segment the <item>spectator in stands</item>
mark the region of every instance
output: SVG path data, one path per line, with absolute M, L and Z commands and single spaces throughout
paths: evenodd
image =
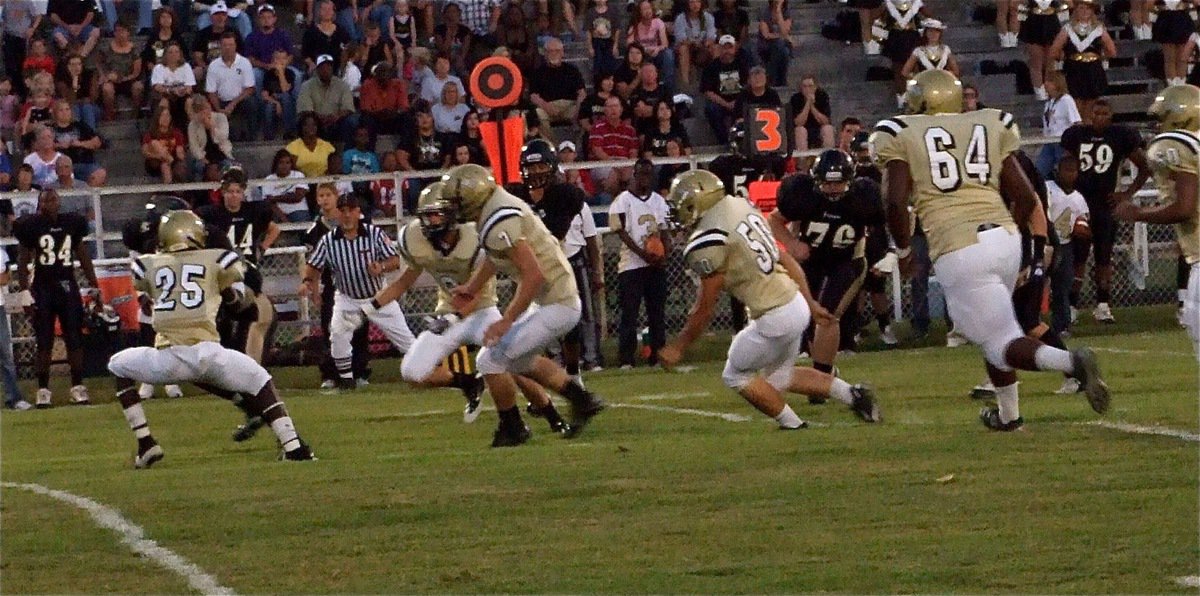
M 589 158 L 596 161 L 627 160 L 637 158 L 639 146 L 636 132 L 633 127 L 623 120 L 624 106 L 619 97 L 612 96 L 607 99 L 605 105 L 605 118 L 595 123 L 589 135 L 590 149 Z M 592 172 L 595 179 L 599 181 L 606 193 L 614 197 L 629 181 L 632 176 L 632 169 L 627 166 L 607 168 L 597 168 Z
M 285 49 L 276 49 L 271 67 L 265 74 L 262 88 L 259 94 L 259 102 L 263 119 L 263 128 L 264 140 L 272 140 L 282 135 L 291 134 L 296 125 L 296 98 L 298 94 L 298 76 L 296 70 L 290 67 L 291 57 Z
M 701 90 L 708 100 L 705 110 L 706 118 L 720 145 L 728 145 L 730 126 L 741 116 L 735 112 L 735 103 L 748 77 L 749 64 L 738 51 L 738 43 L 732 35 L 726 34 L 719 39 L 720 52 L 717 59 L 709 63 L 704 69 L 701 80 Z M 722 0 L 722 2 L 733 2 L 733 0 Z
M 73 45 L 78 45 L 78 53 L 84 57 L 88 56 L 98 43 L 102 31 L 93 25 L 96 15 L 96 3 L 85 0 L 49 0 L 46 13 L 53 26 L 53 38 L 60 51 L 65 51 Z
M 860 119 L 853 117 L 846 117 L 841 121 L 838 132 L 837 148 L 853 156 L 856 156 L 855 145 L 855 139 L 859 134 L 863 132 L 863 125 Z
M 533 30 L 533 19 L 526 20 L 526 16 L 519 3 L 509 2 L 502 13 L 500 22 L 495 34 L 496 42 L 510 52 L 509 56 L 525 76 L 531 76 L 534 66 L 538 63 L 537 38 Z
M 1036 2 L 1028 0 L 1005 0 L 1019 6 L 1014 7 L 1025 13 L 1024 21 L 1018 21 L 1019 33 L 1008 32 L 1009 41 L 1013 42 L 1014 38 L 1024 43 L 1031 80 L 1037 99 L 1044 101 L 1048 98 L 1043 83 L 1047 75 L 1054 69 L 1053 62 L 1048 59 L 1048 53 L 1055 39 L 1062 29 L 1059 18 L 1060 13 L 1064 13 L 1069 9 L 1065 3 L 1051 2 Z M 1006 34 L 1001 28 L 1001 38 Z
M 618 94 L 624 100 L 628 100 L 632 92 L 639 85 L 642 66 L 646 63 L 644 50 L 639 42 L 628 44 L 624 61 L 614 74 L 615 88 Z
M 639 331 L 639 313 L 642 302 L 646 304 L 646 318 L 650 331 L 650 355 L 647 363 L 654 365 L 657 361 L 657 351 L 665 342 L 665 306 L 667 294 L 667 277 L 665 267 L 666 257 L 649 253 L 645 248 L 648 236 L 657 235 L 665 246 L 669 246 L 668 222 L 669 208 L 664 198 L 653 190 L 654 168 L 650 160 L 640 159 L 634 167 L 633 181 L 629 190 L 620 194 L 609 207 L 609 227 L 617 233 L 622 242 L 617 286 L 620 294 L 621 319 L 619 329 L 619 357 L 621 369 L 632 369 L 635 365 Z
M 12 140 L 16 131 L 17 118 L 21 100 L 14 91 L 13 81 L 7 77 L 0 76 L 0 136 L 6 142 Z
M 467 145 L 472 154 L 472 158 L 471 162 L 481 165 L 490 166 L 490 162 L 482 142 L 482 136 L 480 130 L 480 116 L 479 112 L 472 110 L 466 114 L 463 119 L 463 124 L 458 136 L 458 141 Z
M 51 76 L 55 75 L 56 67 L 54 59 L 50 54 L 49 49 L 45 40 L 40 38 L 35 38 L 30 41 L 28 54 L 22 64 L 21 72 L 23 78 L 28 79 L 38 72 L 44 72 Z
M 0 137 L 0 188 L 7 188 L 11 181 L 13 169 L 12 157 L 8 150 L 7 141 L 2 137 Z M 11 202 L 5 201 L 0 201 L 0 216 L 11 214 Z M 9 231 L 5 228 L 0 228 L 0 235 L 7 235 Z M 5 218 L 0 217 L 0 224 Z M 4 210 L 7 206 L 7 211 Z
M 754 66 L 749 70 L 747 84 L 735 102 L 734 112 L 737 118 L 742 118 L 747 107 L 752 106 L 783 107 L 782 101 L 777 92 L 768 85 L 767 70 L 762 66 Z M 832 126 L 830 132 L 832 137 Z
M 316 17 L 311 26 L 305 30 L 302 40 L 302 54 L 307 70 L 311 74 L 318 66 L 317 61 L 319 57 L 326 55 L 336 58 L 339 64 L 345 61 L 344 49 L 352 40 L 351 35 L 335 21 L 335 13 L 333 4 L 328 0 L 318 0 L 315 11 Z
M 0 374 L 3 378 L 4 388 L 4 407 L 14 410 L 24 411 L 34 407 L 24 399 L 19 386 L 13 355 L 13 345 L 8 312 L 4 302 L 6 292 L 0 292 Z M 10 282 L 9 267 L 9 260 L 7 250 L 0 250 L 0 287 L 8 287 Z
M 342 174 L 371 174 L 380 172 L 380 163 L 371 139 L 371 132 L 367 127 L 360 125 L 354 131 L 354 146 L 343 153 L 342 157 L 343 165 Z
M 673 89 L 675 78 L 675 57 L 669 41 L 665 23 L 656 16 L 654 7 L 650 0 L 640 0 L 636 5 L 627 37 L 628 44 L 636 41 L 641 44 L 645 52 L 646 59 L 657 66 L 661 74 L 664 86 L 668 89 Z
M 596 192 L 589 171 L 578 169 L 565 169 L 563 176 L 563 181 L 568 184 L 580 188 L 590 200 Z M 564 141 L 559 144 L 558 149 L 559 158 L 561 164 L 567 164 L 576 162 L 578 158 L 578 154 L 575 143 L 571 141 Z
M 33 165 L 24 162 L 17 166 L 15 172 L 9 185 L 4 188 L 5 192 L 18 193 L 26 193 L 34 191 L 41 190 L 42 186 L 35 181 L 35 174 Z M 24 212 L 18 209 L 14 205 L 15 218 L 26 215 L 29 211 Z
M 739 6 L 739 0 L 718 0 L 718 7 L 713 13 L 718 36 L 723 37 L 727 35 L 732 36 L 740 47 L 746 44 L 748 40 L 750 21 L 748 12 Z
M 358 121 L 355 105 L 350 87 L 341 79 L 333 75 L 335 59 L 328 54 L 317 57 L 316 77 L 308 80 L 301 87 L 297 108 L 298 113 L 315 112 L 326 135 L 340 141 L 349 140 Z
M 0 27 L 3 33 L 2 48 L 4 71 L 10 78 L 19 95 L 25 95 L 27 91 L 21 74 L 29 43 L 35 36 L 41 24 L 42 18 L 31 0 L 7 0 L 4 4 L 4 17 Z
M 403 129 L 403 117 L 409 106 L 407 86 L 404 80 L 396 77 L 395 66 L 387 62 L 380 62 L 372 70 L 372 76 L 363 84 L 360 94 L 360 106 L 363 122 L 367 124 L 374 134 L 379 133 L 395 135 L 401 134 Z
M 271 172 L 265 179 L 271 181 L 281 181 L 262 185 L 262 196 L 271 206 L 277 221 L 296 222 L 303 222 L 311 220 L 307 202 L 308 186 L 294 181 L 305 178 L 305 173 L 294 169 L 295 157 L 286 149 L 280 149 L 273 157 Z
M 184 46 L 184 40 L 179 31 L 176 14 L 169 6 L 165 6 L 158 11 L 154 20 L 155 25 L 149 34 L 140 54 L 144 70 L 152 76 L 154 66 L 164 63 L 167 47 L 173 43 L 180 45 L 181 51 Z
M 231 141 L 249 141 L 253 136 L 251 121 L 255 114 L 255 101 L 254 97 L 255 85 L 252 67 L 248 59 L 238 53 L 235 32 L 226 32 L 221 39 L 221 55 L 209 64 L 206 75 L 205 90 L 214 109 L 223 112 L 229 119 Z
M 379 24 L 369 20 L 363 27 L 364 31 L 364 39 L 359 45 L 355 54 L 351 57 L 351 61 L 364 73 L 370 73 L 374 66 L 382 62 L 394 63 L 395 59 L 390 41 L 384 39 Z
M 1165 80 L 1168 85 L 1185 85 L 1189 55 L 1183 51 L 1186 43 L 1196 30 L 1196 24 L 1192 17 L 1196 8 L 1195 3 L 1177 2 L 1161 2 L 1153 8 L 1156 18 L 1152 26 L 1152 39 L 1160 44 L 1164 59 Z
M 928 70 L 945 70 L 959 77 L 960 73 L 959 66 L 956 58 L 949 47 L 942 43 L 942 38 L 946 27 L 942 22 L 935 19 L 926 19 L 922 22 L 923 34 L 923 44 L 915 48 L 901 69 L 901 76 L 909 80 L 918 73 Z
M 667 97 L 657 101 L 654 107 L 654 125 L 640 134 L 641 156 L 648 159 L 654 157 L 668 157 L 668 143 L 673 140 L 679 145 L 680 154 L 691 154 L 691 149 L 687 131 L 675 117 L 674 105 Z
M 460 0 L 456 3 L 463 9 L 462 21 L 471 31 L 474 37 L 472 41 L 476 53 L 489 52 L 499 45 L 496 35 L 501 13 L 502 0 Z
M 618 39 L 619 32 L 625 31 L 624 16 L 620 10 L 609 7 L 608 0 L 593 0 L 584 17 L 582 23 L 586 38 L 588 55 L 592 60 L 592 75 L 615 72 L 621 62 Z
M 472 32 L 466 25 L 461 23 L 462 11 L 461 7 L 452 2 L 444 5 L 442 12 L 442 22 L 435 26 L 433 35 L 434 47 L 437 53 L 448 57 L 453 71 L 461 73 L 465 73 L 471 49 Z
M 830 99 L 827 93 L 819 87 L 815 75 L 810 74 L 802 77 L 798 92 L 792 96 L 790 102 L 795 125 L 795 136 L 796 148 L 801 151 L 814 149 L 833 147 L 834 135 L 831 117 L 832 113 Z
M 986 108 L 985 104 L 980 101 L 980 97 L 978 87 L 970 83 L 963 83 L 963 112 L 971 112 Z
M 1081 117 L 1074 100 L 1066 90 L 1066 80 L 1061 71 L 1052 71 L 1045 80 L 1045 90 L 1048 96 L 1043 113 L 1043 136 L 1060 137 L 1067 129 L 1081 121 Z M 1047 181 L 1053 179 L 1058 163 L 1065 151 L 1060 143 L 1050 143 L 1043 146 L 1037 160 L 1037 167 Z
M 442 134 L 456 134 L 462 129 L 464 116 L 471 110 L 467 105 L 459 101 L 459 91 L 457 85 L 445 85 L 442 89 L 442 96 L 440 101 L 431 107 L 431 111 L 434 121 L 436 132 Z
M 188 127 L 188 135 L 189 155 L 193 163 L 191 170 L 194 177 L 200 177 L 205 172 L 208 165 L 217 165 L 219 178 L 219 166 L 233 158 L 232 144 L 229 137 L 229 121 L 225 113 L 215 111 L 208 98 L 197 93 L 191 100 L 192 112 Z
M 30 153 L 24 158 L 23 163 L 29 165 L 33 170 L 33 183 L 44 188 L 57 182 L 57 175 L 55 164 L 61 155 L 56 149 L 54 132 L 48 125 L 36 124 L 31 132 L 33 140 Z
M 1200 32 L 1195 32 L 1189 38 L 1182 51 L 1185 58 L 1189 59 L 1194 63 L 1200 64 L 1200 56 L 1197 55 L 1197 50 L 1200 49 Z M 1194 66 L 1188 74 L 1185 82 L 1191 85 L 1200 86 L 1200 67 Z
M 257 11 L 257 19 L 258 27 L 248 35 L 245 41 L 245 54 L 254 69 L 255 87 L 263 91 L 266 73 L 276 69 L 276 53 L 282 51 L 287 59 L 286 67 L 291 67 L 291 58 L 296 52 L 295 45 L 290 35 L 281 28 L 277 27 L 277 17 L 275 9 L 271 4 L 262 4 Z M 298 89 L 294 85 L 298 82 L 301 74 L 298 68 L 293 78 L 293 90 Z M 293 99 L 297 93 L 292 92 Z
M 306 4 L 305 12 L 310 22 L 320 22 L 325 18 L 326 10 L 320 3 L 328 2 L 328 13 L 330 21 L 336 20 L 337 27 L 342 30 L 350 41 L 360 41 L 362 36 L 358 26 L 359 16 L 356 8 L 359 0 L 318 0 L 314 6 L 313 0 L 303 0 Z
M 688 164 L 683 164 L 665 164 L 658 166 L 658 172 L 655 184 L 653 188 L 660 194 L 666 195 L 675 177 L 679 174 L 688 170 Z M 672 138 L 667 141 L 665 149 L 665 157 L 676 158 L 684 156 L 685 145 L 683 140 L 676 138 Z
M 143 134 L 141 148 L 146 172 L 149 176 L 158 177 L 163 184 L 185 181 L 187 177 L 186 154 L 185 148 L 186 142 L 182 133 L 175 124 L 172 112 L 165 104 L 159 104 L 150 121 L 149 129 Z
M 244 39 L 230 26 L 228 10 L 223 2 L 219 2 L 211 6 L 211 24 L 197 31 L 193 39 L 192 54 L 192 61 L 195 80 L 201 81 L 206 79 L 206 69 L 215 60 L 219 59 L 221 55 L 221 39 L 226 33 L 233 32 L 235 36 L 237 54 L 244 54 Z
M 329 155 L 336 151 L 331 143 L 320 136 L 321 127 L 319 118 L 313 113 L 309 112 L 300 114 L 298 125 L 300 136 L 287 145 L 286 149 L 294 158 L 295 167 L 302 171 L 306 177 L 317 177 L 325 175 Z
M 145 85 L 143 81 L 143 71 L 141 59 L 132 40 L 132 34 L 128 25 L 124 23 L 116 23 L 114 30 L 114 37 L 101 45 L 99 51 L 103 83 L 101 88 L 106 120 L 113 120 L 116 115 L 116 100 L 118 96 L 125 97 L 131 100 L 135 115 L 139 114 L 143 105 Z
M 760 9 L 757 25 L 759 58 L 766 67 L 771 86 L 786 86 L 788 65 L 792 51 L 791 31 L 792 19 L 789 14 L 787 0 L 768 0 L 768 4 Z
M 565 49 L 561 40 L 552 37 L 544 46 L 545 63 L 536 69 L 529 83 L 530 99 L 536 107 L 539 119 L 543 126 L 573 123 L 576 119 L 579 107 L 586 96 L 586 89 L 582 76 L 577 67 L 564 62 Z
M 704 0 L 687 0 L 687 8 L 676 16 L 674 23 L 675 51 L 678 57 L 680 82 L 685 86 L 690 86 L 691 68 L 694 64 L 699 72 L 717 52 L 716 38 L 716 26 L 712 14 L 706 11 Z
M 448 84 L 455 84 L 459 89 L 461 98 L 466 98 L 466 92 L 461 80 L 451 73 L 451 64 L 449 56 L 439 53 L 434 60 L 433 76 L 427 77 L 421 82 L 420 95 L 421 99 L 431 104 L 440 101 L 442 94 L 442 87 Z
M 412 14 L 408 0 L 395 0 L 391 17 L 386 22 L 386 32 L 388 37 L 394 45 L 393 51 L 397 58 L 403 55 L 416 44 L 418 38 L 417 25 L 418 19 Z
M 31 100 L 24 106 L 21 123 L 18 128 L 21 135 L 23 144 L 29 145 L 32 140 L 32 133 L 35 126 L 41 124 L 49 124 L 52 119 L 52 95 L 47 89 L 39 88 L 31 91 Z
M 64 100 L 57 100 L 53 108 L 54 148 L 73 159 L 76 176 L 94 187 L 104 187 L 107 177 L 107 172 L 96 160 L 95 152 L 103 147 L 103 142 L 93 129 L 74 118 L 70 103 Z
M 153 105 L 166 104 L 170 111 L 172 120 L 177 123 L 187 122 L 187 102 L 197 89 L 193 69 L 184 62 L 182 45 L 173 42 L 167 46 L 162 63 L 154 66 L 150 79 Z
M 211 25 L 218 17 L 214 16 L 220 12 L 226 14 L 229 22 L 229 26 L 237 32 L 240 40 L 245 40 L 252 31 L 251 15 L 248 11 L 250 3 L 243 0 L 235 0 L 228 2 L 221 0 L 192 0 L 191 12 L 196 15 L 195 29 L 203 29 Z
M 1081 118 L 1085 124 L 1090 124 L 1092 108 L 1095 101 L 1106 93 L 1108 85 L 1104 61 L 1116 55 L 1116 46 L 1101 20 L 1097 17 L 1095 3 L 1081 1 L 1074 4 L 1070 23 L 1058 35 L 1049 51 L 1049 57 L 1053 60 L 1062 60 L 1068 91 L 1076 101 Z M 1082 43 L 1088 40 L 1088 45 L 1081 47 Z
M 60 68 L 56 81 L 57 96 L 69 102 L 82 122 L 95 129 L 98 124 L 100 113 L 98 105 L 100 94 L 99 78 L 94 70 L 86 69 L 83 58 L 77 54 L 72 54 L 67 57 L 64 64 L 65 68 Z
M 341 68 L 334 73 L 339 77 L 350 87 L 352 95 L 357 99 L 363 79 L 363 72 L 352 58 L 358 55 L 361 45 L 356 42 L 352 42 L 346 46 L 345 52 L 346 60 L 340 64 Z
M 414 106 L 414 114 L 416 125 L 415 134 L 408 135 L 399 143 L 396 151 L 400 169 L 404 171 L 418 171 L 444 169 L 448 166 L 450 159 L 450 141 L 447 135 L 437 133 L 429 105 L 423 101 Z M 412 212 L 421 189 L 429 183 L 435 181 L 436 177 L 430 178 L 408 178 L 408 192 L 405 205 L 406 211 Z
M 587 136 L 591 131 L 593 124 L 604 118 L 604 106 L 608 98 L 616 95 L 615 86 L 615 79 L 613 73 L 597 73 L 594 77 L 593 90 L 592 94 L 587 96 L 582 103 L 578 112 L 578 122 L 584 136 L 583 141 L 586 150 Z
M 886 5 L 875 30 L 881 43 L 882 54 L 890 60 L 893 77 L 893 87 L 898 107 L 904 107 L 903 94 L 906 88 L 906 81 L 901 74 L 901 70 L 913 52 L 921 43 L 920 23 L 923 18 L 932 18 L 926 5 L 896 0 L 884 0 Z
M 100 4 L 102 9 L 105 22 L 104 31 L 106 35 L 114 35 L 116 23 L 122 22 L 129 23 L 131 12 L 138 33 L 144 35 L 151 29 L 152 21 L 152 11 L 153 7 L 151 2 L 132 0 L 128 1 L 122 0 L 101 0 Z
M 79 214 L 89 222 L 89 231 L 94 231 L 94 210 L 92 206 L 92 200 L 90 196 L 91 186 L 84 182 L 77 179 L 74 174 L 74 165 L 70 157 L 62 154 L 55 163 L 57 181 L 49 187 L 59 191 L 61 204 L 60 208 L 61 212 Z

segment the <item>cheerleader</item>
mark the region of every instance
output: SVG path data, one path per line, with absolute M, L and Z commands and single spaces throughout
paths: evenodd
M 901 74 L 906 80 L 912 78 L 915 74 L 929 70 L 945 70 L 954 74 L 956 78 L 960 77 L 960 71 L 959 66 L 949 47 L 941 43 L 946 26 L 941 21 L 934 19 L 927 19 L 922 22 L 923 36 L 923 44 L 913 50 L 909 58 L 902 69 Z
M 1097 0 L 1077 0 L 1074 5 L 1070 22 L 1057 36 L 1049 52 L 1051 59 L 1062 60 L 1068 91 L 1077 101 L 1082 121 L 1090 125 L 1093 102 L 1105 94 L 1108 86 L 1106 73 L 1107 59 L 1116 55 L 1115 44 L 1097 15 Z
M 1151 12 L 1156 0 L 1129 0 L 1129 12 L 1128 19 L 1134 40 L 1144 41 L 1153 39 L 1153 32 L 1150 17 Z
M 1000 48 L 1017 48 L 1018 38 L 1020 8 L 1024 5 L 1022 0 L 996 0 L 997 13 L 995 23 L 998 32 Z
M 1197 52 L 1200 50 L 1200 33 L 1193 32 L 1189 38 L 1182 51 L 1184 58 L 1191 61 L 1191 69 L 1186 78 L 1186 83 L 1191 85 L 1200 86 L 1200 53 Z
M 858 13 L 861 30 L 861 37 L 865 55 L 877 55 L 881 52 L 879 45 L 872 37 L 872 23 L 882 15 L 882 7 L 884 0 L 849 0 L 845 2 Z
M 872 30 L 875 40 L 881 44 L 882 53 L 891 61 L 894 85 L 898 107 L 904 107 L 903 95 L 906 87 L 906 80 L 901 74 L 903 66 L 911 56 L 914 49 L 921 45 L 922 34 L 919 29 L 922 19 L 932 18 L 922 0 L 884 0 L 884 14 L 875 21 Z
M 1018 20 L 1020 24 L 1018 38 L 1025 46 L 1032 84 L 1038 100 L 1046 101 L 1048 97 L 1044 84 L 1047 74 L 1053 70 L 1047 59 L 1048 52 L 1062 28 L 1062 24 L 1070 20 L 1070 5 L 1060 0 L 1023 0 L 1018 7 Z
M 1151 8 L 1150 19 L 1152 23 L 1152 39 L 1160 44 L 1163 50 L 1165 78 L 1168 85 L 1177 85 L 1184 84 L 1187 73 L 1188 55 L 1184 51 L 1184 47 L 1195 30 L 1195 14 L 1196 6 L 1200 1 L 1188 0 L 1156 0 Z

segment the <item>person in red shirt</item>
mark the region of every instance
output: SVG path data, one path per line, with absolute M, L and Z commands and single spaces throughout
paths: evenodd
M 637 134 L 633 127 L 623 120 L 624 104 L 618 96 L 610 96 L 605 102 L 603 119 L 593 125 L 589 138 L 590 155 L 596 161 L 617 160 L 629 160 L 637 158 L 639 145 Z M 593 172 L 594 179 L 600 181 L 604 192 L 615 196 L 632 178 L 632 167 L 596 168 Z
M 30 43 L 29 53 L 22 64 L 22 71 L 24 79 L 29 79 L 38 71 L 46 72 L 52 76 L 55 75 L 56 67 L 54 59 L 49 53 L 45 40 L 38 38 L 34 38 Z
M 158 108 L 151 121 L 151 128 L 142 136 L 142 151 L 145 161 L 145 169 L 148 175 L 160 177 L 163 184 L 186 180 L 187 172 L 185 147 L 186 142 L 182 133 L 173 121 L 170 108 L 163 102 Z
M 365 123 L 374 133 L 400 134 L 403 113 L 409 109 L 407 86 L 404 80 L 396 78 L 395 65 L 385 61 L 375 64 L 371 71 L 372 76 L 364 82 L 360 90 L 360 109 Z

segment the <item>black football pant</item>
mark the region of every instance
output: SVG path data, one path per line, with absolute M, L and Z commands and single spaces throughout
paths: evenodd
M 619 297 L 621 316 L 619 332 L 619 359 L 621 365 L 634 365 L 636 361 L 636 352 L 638 340 L 640 305 L 645 300 L 647 324 L 649 328 L 651 353 L 649 360 L 650 364 L 657 363 L 657 352 L 665 343 L 665 304 L 667 292 L 666 272 L 663 268 L 648 266 L 619 273 L 618 277 Z

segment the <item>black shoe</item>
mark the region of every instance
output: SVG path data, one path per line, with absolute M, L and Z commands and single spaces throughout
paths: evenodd
M 565 435 L 570 432 L 571 426 L 564 420 L 561 419 L 549 421 L 549 427 L 551 432 L 556 434 Z
M 542 418 L 543 414 L 540 408 L 531 403 L 528 403 L 526 409 L 527 414 L 532 417 L 537 418 Z
M 337 388 L 340 392 L 351 391 L 355 391 L 357 388 L 357 383 L 355 379 L 351 378 L 343 378 L 339 377 L 337 381 Z
M 809 404 L 814 405 L 822 405 L 826 403 L 828 399 L 824 396 L 816 395 L 811 395 L 807 398 Z
M 532 434 L 528 427 L 521 422 L 519 427 L 500 424 L 494 434 L 492 447 L 507 447 L 518 446 L 526 442 L 531 438 Z
M 482 394 L 486 386 L 482 376 L 476 375 L 472 380 L 469 387 L 462 389 L 467 402 L 464 410 L 463 417 L 464 423 L 471 423 L 475 421 L 480 414 L 482 405 L 481 400 Z
M 870 387 L 863 385 L 856 385 L 851 388 L 853 396 L 851 406 L 851 410 L 860 418 L 864 421 L 870 423 L 875 423 L 881 421 L 881 416 L 880 409 L 874 395 L 873 391 Z
M 244 424 L 238 426 L 232 434 L 232 437 L 235 442 L 243 442 L 253 438 L 256 434 L 265 424 L 264 420 L 260 416 L 248 417 Z
M 1019 417 L 1006 423 L 1001 421 L 998 408 L 985 408 L 980 411 L 980 419 L 984 426 L 992 430 L 1003 432 L 1009 432 L 1021 430 L 1023 427 L 1023 418 Z
M 1078 348 L 1071 352 L 1074 371 L 1073 377 L 1077 379 L 1092 409 L 1099 414 L 1104 414 L 1110 407 L 1110 396 L 1108 388 L 1101 376 L 1096 356 L 1090 348 Z
M 288 461 L 314 461 L 317 459 L 315 455 L 308 444 L 301 440 L 299 447 L 283 454 L 282 459 Z
M 136 469 L 147 469 L 164 457 L 164 451 L 156 442 L 144 448 L 140 449 L 134 460 L 134 465 Z
M 564 438 L 572 439 L 578 436 L 593 417 L 605 409 L 606 405 L 599 397 L 587 391 L 585 402 L 578 404 L 572 404 L 571 409 L 571 419 L 568 427 L 563 434 Z

